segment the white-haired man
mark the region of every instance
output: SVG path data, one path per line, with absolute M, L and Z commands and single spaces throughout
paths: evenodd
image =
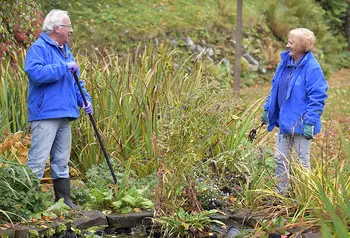
M 32 136 L 27 165 L 38 178 L 42 178 L 48 157 L 50 156 L 50 160 L 51 176 L 53 181 L 55 196 L 55 201 L 64 198 L 64 202 L 72 208 L 76 208 L 70 197 L 70 188 L 69 169 L 68 165 L 72 140 L 70 122 L 78 118 L 79 114 L 78 106 L 83 107 L 86 113 L 91 114 L 93 110 L 92 109 L 91 99 L 85 89 L 82 80 L 80 82 L 89 105 L 85 106 L 74 79 L 73 73 L 81 74 L 67 44 L 73 31 L 71 21 L 66 11 L 58 10 L 51 10 L 44 21 L 41 35 L 28 50 L 25 61 L 24 69 L 28 76 L 29 85 L 28 94 L 28 119 L 30 123 Z

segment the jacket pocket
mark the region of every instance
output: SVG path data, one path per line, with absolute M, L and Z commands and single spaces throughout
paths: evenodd
M 37 110 L 40 111 L 41 111 L 42 108 L 44 103 L 44 95 L 45 95 L 43 92 L 42 94 L 39 98 L 37 104 Z

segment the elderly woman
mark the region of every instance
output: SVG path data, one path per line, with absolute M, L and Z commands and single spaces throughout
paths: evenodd
M 288 191 L 290 171 L 290 155 L 293 148 L 295 149 L 299 162 L 305 170 L 310 168 L 310 149 L 313 136 L 319 133 L 321 129 L 321 116 L 324 110 L 325 102 L 327 96 L 326 92 L 328 88 L 322 69 L 312 53 L 316 40 L 313 32 L 304 28 L 297 28 L 289 32 L 287 47 L 291 50 L 281 53 L 281 61 L 277 68 L 272 81 L 272 88 L 264 106 L 264 112 L 262 116 L 264 123 L 268 124 L 268 131 L 271 132 L 276 127 L 280 128 L 276 144 L 275 160 L 276 166 L 277 192 L 283 195 L 287 195 Z

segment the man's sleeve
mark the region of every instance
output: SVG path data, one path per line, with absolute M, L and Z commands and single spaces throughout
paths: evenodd
M 328 97 L 326 93 L 328 86 L 322 71 L 320 68 L 313 69 L 308 75 L 307 73 L 306 84 L 307 100 L 308 100 L 306 116 L 306 124 L 315 125 L 319 121 L 322 114 L 324 110 L 325 101 Z
M 51 83 L 60 80 L 68 70 L 68 65 L 64 62 L 60 62 L 52 64 L 48 64 L 45 60 L 46 49 L 45 48 L 34 45 L 28 50 L 25 61 L 24 69 L 28 76 L 30 80 L 31 80 L 38 85 L 47 83 Z

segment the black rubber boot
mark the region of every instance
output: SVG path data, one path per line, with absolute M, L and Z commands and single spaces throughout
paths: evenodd
M 78 209 L 79 207 L 73 203 L 70 197 L 70 179 L 68 178 L 61 178 L 53 180 L 54 189 L 55 197 L 55 202 L 57 202 L 60 198 L 64 198 L 64 203 L 66 204 L 73 209 Z

